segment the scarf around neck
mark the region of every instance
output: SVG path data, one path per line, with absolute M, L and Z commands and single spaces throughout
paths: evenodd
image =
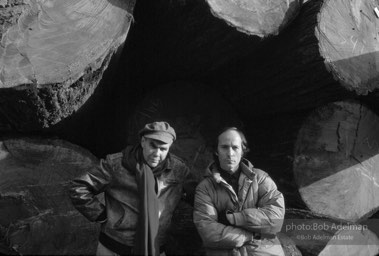
M 169 158 L 169 154 L 163 162 L 153 169 L 147 164 L 143 157 L 142 148 L 139 144 L 135 146 L 126 148 L 123 153 L 123 163 L 124 167 L 136 174 L 136 181 L 138 189 L 140 202 L 139 207 L 140 212 L 138 218 L 137 228 L 135 237 L 134 254 L 137 255 L 154 256 L 159 255 L 159 247 L 157 239 L 159 224 L 159 207 L 157 194 L 155 190 L 156 183 L 155 178 L 167 169 Z

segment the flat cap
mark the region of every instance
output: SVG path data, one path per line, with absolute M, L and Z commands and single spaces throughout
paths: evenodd
M 144 137 L 149 138 L 156 140 L 158 140 L 168 144 L 168 143 L 172 143 L 176 139 L 176 135 L 175 130 L 166 122 L 163 121 L 159 122 L 155 122 L 147 124 L 139 132 L 140 137 Z

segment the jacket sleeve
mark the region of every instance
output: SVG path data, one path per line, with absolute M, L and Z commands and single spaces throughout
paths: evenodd
M 194 217 L 194 223 L 203 241 L 205 247 L 214 248 L 229 249 L 243 246 L 245 243 L 253 240 L 253 234 L 241 228 L 232 226 L 227 226 L 218 222 L 217 210 L 215 207 L 208 190 L 206 184 L 211 184 L 203 181 L 197 186 L 195 195 L 194 210 L 193 219 Z
M 277 187 L 273 180 L 266 173 L 258 184 L 258 201 L 257 208 L 249 208 L 233 214 L 234 215 L 235 225 L 243 228 L 253 232 L 259 232 L 265 234 L 274 234 L 279 233 L 282 227 L 285 212 L 285 208 L 284 199 L 282 193 L 277 190 Z
M 97 195 L 104 191 L 104 190 L 111 180 L 110 169 L 111 171 L 111 166 L 108 159 L 106 160 L 101 160 L 99 165 L 92 167 L 84 174 L 70 181 L 69 188 L 69 195 L 74 207 L 88 219 L 92 221 L 104 222 L 106 220 L 105 205 L 98 199 Z

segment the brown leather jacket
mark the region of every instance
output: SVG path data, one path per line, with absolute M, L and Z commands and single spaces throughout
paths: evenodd
M 85 174 L 71 181 L 69 190 L 71 199 L 75 208 L 91 221 L 97 221 L 101 223 L 101 231 L 114 240 L 127 246 L 133 246 L 139 211 L 139 198 L 138 191 L 134 174 L 122 166 L 123 152 L 114 154 L 108 155 L 105 159 L 100 161 L 100 165 L 91 169 Z M 170 153 L 170 160 L 167 169 L 157 179 L 159 207 L 159 223 L 158 240 L 160 245 L 165 244 L 166 232 L 170 223 L 172 215 L 183 194 L 183 183 L 189 178 L 190 172 L 188 168 L 182 160 L 174 155 Z M 95 196 L 103 192 L 106 206 Z
M 215 168 L 208 169 L 207 176 L 196 188 L 194 208 L 194 222 L 202 239 L 208 255 L 215 255 L 219 256 L 226 255 L 274 255 L 278 256 L 285 255 L 278 239 L 275 235 L 281 230 L 285 213 L 284 200 L 282 193 L 278 191 L 274 182 L 267 173 L 259 169 L 253 168 L 253 166 L 248 160 L 244 159 L 240 164 L 241 172 L 238 183 L 238 193 L 221 177 L 219 171 Z M 219 222 L 219 214 L 231 209 L 233 213 L 233 217 L 235 221 L 234 225 L 225 225 Z

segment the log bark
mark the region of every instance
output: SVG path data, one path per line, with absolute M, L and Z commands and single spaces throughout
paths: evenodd
M 297 0 L 283 1 L 235 1 L 212 1 L 198 0 L 190 1 L 186 0 L 180 1 L 160 0 L 152 2 L 140 2 L 136 5 L 135 16 L 136 21 L 134 29 L 131 34 L 130 66 L 133 70 L 132 74 L 141 78 L 146 78 L 144 74 L 150 73 L 163 82 L 170 82 L 175 79 L 184 79 L 204 76 L 208 71 L 213 70 L 232 59 L 236 59 L 254 50 L 261 42 L 263 38 L 277 34 L 292 21 L 299 11 L 301 2 Z
M 89 167 L 98 163 L 97 159 L 88 151 L 80 147 L 67 142 L 55 139 L 29 138 L 11 138 L 1 140 L 0 148 L 0 244 L 22 255 L 55 255 L 59 254 L 68 255 L 95 254 L 99 229 L 98 224 L 91 223 L 75 210 L 68 196 L 67 187 L 69 180 L 85 171 Z
M 283 228 L 282 232 L 292 239 L 304 256 L 328 256 L 345 255 L 349 256 L 362 255 L 375 256 L 379 251 L 379 238 L 370 230 L 373 226 L 356 224 L 330 218 L 307 211 L 295 209 L 287 209 Z
M 362 104 L 355 102 L 336 102 L 315 110 L 304 122 L 299 132 L 295 146 L 293 169 L 300 193 L 305 203 L 312 211 L 333 217 L 353 221 L 358 221 L 372 215 L 379 207 L 379 187 L 377 181 L 379 177 L 379 136 L 377 132 L 379 128 L 379 117 L 373 112 Z
M 128 131 L 128 143 L 131 144 L 137 143 L 139 139 L 138 132 L 145 124 L 155 121 L 167 121 L 173 126 L 177 134 L 177 139 L 170 150 L 172 152 L 186 161 L 191 170 L 200 181 L 203 177 L 203 173 L 213 158 L 213 145 L 216 141 L 217 132 L 225 126 L 242 126 L 243 124 L 240 120 L 238 115 L 229 105 L 226 101 L 215 92 L 210 90 L 198 83 L 176 82 L 177 83 L 168 84 L 150 92 L 138 104 L 131 115 L 128 123 L 125 129 L 119 129 L 122 131 Z
M 378 88 L 379 70 L 376 64 L 378 58 L 377 51 L 378 47 L 375 27 L 379 25 L 379 21 L 373 10 L 375 6 L 374 1 L 346 0 L 311 0 L 302 5 L 301 12 L 288 28 L 265 44 L 258 50 L 243 59 L 229 65 L 211 76 L 215 88 L 222 88 L 225 93 L 243 113 L 254 116 L 287 112 L 316 107 L 332 101 L 342 100 L 347 97 L 353 97 L 357 95 L 364 95 Z M 255 110 L 248 113 L 247 108 Z
M 124 43 L 131 23 L 134 1 L 108 0 L 97 1 L 79 0 L 60 1 L 22 0 L 8 0 L 1 10 L 0 15 L 3 25 L 0 31 L 2 38 L 0 48 L 0 119 L 7 122 L 1 126 L 7 125 L 17 130 L 31 130 L 48 127 L 56 123 L 73 113 L 84 104 L 94 91 L 107 67 L 112 56 Z

